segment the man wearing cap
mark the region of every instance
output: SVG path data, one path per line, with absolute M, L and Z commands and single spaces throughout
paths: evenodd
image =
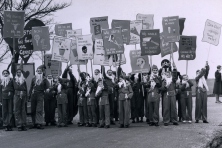
M 4 126 L 6 131 L 12 131 L 12 127 L 11 123 L 13 112 L 13 99 L 14 91 L 13 84 L 13 80 L 14 79 L 10 78 L 10 72 L 7 70 L 3 70 L 2 74 L 3 76 L 3 77 L 0 82 L 0 83 L 2 86 L 2 104 L 3 120 L 3 126 Z
M 159 108 L 160 98 L 159 89 L 161 86 L 161 80 L 159 76 L 158 75 L 158 69 L 156 65 L 153 65 L 152 68 L 152 73 L 150 77 L 150 79 L 148 83 L 148 89 L 147 87 L 148 97 L 148 101 L 147 101 L 149 108 L 149 114 L 150 126 L 159 126 Z
M 72 72 L 72 69 L 70 67 L 71 65 L 67 67 L 64 72 L 62 76 L 62 78 L 66 78 L 70 80 L 69 81 L 67 84 L 67 95 L 68 99 L 67 110 L 67 120 L 68 124 L 72 124 L 73 118 L 77 113 L 78 109 L 77 104 L 77 81 Z
M 14 96 L 14 109 L 16 124 L 19 132 L 20 131 L 26 131 L 26 107 L 25 107 L 27 96 L 27 87 L 25 77 L 24 79 L 22 68 L 21 69 L 17 69 L 16 72 L 15 78 L 13 80 L 13 85 L 15 93 Z
M 53 76 L 52 75 L 48 75 L 47 78 L 46 77 L 48 83 L 47 84 L 47 88 L 50 88 L 48 89 L 50 90 L 45 92 L 44 103 L 45 118 L 46 126 L 48 126 L 50 122 L 51 126 L 52 126 L 56 125 L 55 116 L 56 101 L 56 97 L 57 85 L 55 85 L 53 78 Z
M 219 64 L 217 67 L 217 71 L 215 73 L 215 80 L 214 84 L 213 93 L 215 94 L 216 98 L 216 103 L 222 103 L 219 99 L 220 94 L 222 94 L 222 80 L 221 67 Z
M 115 96 L 114 92 L 115 82 L 115 76 L 113 74 L 111 69 L 107 70 L 107 74 L 105 74 L 105 68 L 106 67 L 102 66 L 102 70 L 104 71 L 103 75 L 104 79 L 106 82 L 108 86 L 108 94 L 110 109 L 110 123 L 113 125 L 115 125 L 114 118 L 114 100 Z
M 47 80 L 43 75 L 43 71 L 44 65 L 42 65 L 38 67 L 36 71 L 37 73 L 33 79 L 32 80 L 29 95 L 31 98 L 31 113 L 33 126 L 30 128 L 45 129 L 42 127 L 43 123 L 43 108 L 44 92 L 47 91 L 48 93 L 49 89 L 47 89 Z

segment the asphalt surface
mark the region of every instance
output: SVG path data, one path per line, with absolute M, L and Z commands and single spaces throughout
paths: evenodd
M 160 122 L 160 127 L 152 127 L 148 126 L 145 122 L 141 123 L 132 123 L 129 128 L 118 128 L 118 124 L 112 126 L 108 129 L 102 129 L 90 127 L 77 127 L 77 117 L 74 118 L 75 123 L 67 127 L 60 128 L 54 127 L 45 127 L 45 130 L 30 129 L 27 131 L 17 131 L 15 128 L 14 131 L 8 132 L 3 131 L 5 130 L 0 130 L 0 148 L 52 148 L 50 147 L 59 148 L 64 148 L 68 147 L 73 148 L 198 148 L 204 146 L 212 137 L 213 133 L 217 130 L 222 130 L 222 126 L 217 125 L 222 122 L 222 104 L 215 104 L 215 98 L 208 98 L 208 118 L 209 124 L 205 124 L 201 122 L 197 124 L 196 123 L 188 124 L 189 123 L 184 124 L 182 123 L 178 126 L 171 125 L 167 127 L 163 126 L 162 120 L 162 116 L 160 116 L 161 124 Z M 195 105 L 195 98 L 193 98 L 193 117 L 194 119 Z

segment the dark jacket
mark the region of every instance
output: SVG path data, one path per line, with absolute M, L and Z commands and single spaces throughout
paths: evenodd
M 185 98 L 189 97 L 192 93 L 192 88 L 193 84 L 191 80 L 188 80 L 189 87 L 187 88 L 186 89 L 186 84 L 181 84 L 180 87 L 180 92 L 181 98 Z
M 215 94 L 222 94 L 222 84 L 221 73 L 218 72 L 218 69 L 215 73 L 215 78 L 213 92 Z
M 34 89 L 34 93 L 35 92 L 45 93 L 43 92 L 48 88 L 47 85 L 48 87 L 47 83 L 47 79 L 45 78 L 43 78 L 42 83 L 41 81 L 40 85 L 36 85 L 36 78 L 35 76 L 32 80 L 30 89 L 29 93 L 30 97 Z

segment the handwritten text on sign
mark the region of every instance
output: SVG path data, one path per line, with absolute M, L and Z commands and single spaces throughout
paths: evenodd
M 210 20 L 207 20 L 205 24 L 205 28 L 204 30 L 203 37 L 202 41 L 205 42 L 207 42 L 216 46 L 220 43 L 219 42 L 221 31 L 221 25 L 217 23 Z

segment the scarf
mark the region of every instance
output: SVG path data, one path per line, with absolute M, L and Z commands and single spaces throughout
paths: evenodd
M 59 92 L 60 94 L 62 87 L 62 85 L 60 83 L 57 87 L 58 94 Z
M 199 87 L 203 88 L 203 85 L 205 87 L 208 92 L 208 89 L 209 91 L 208 86 L 206 82 L 206 80 L 204 76 L 203 76 L 199 79 L 198 86 Z
M 106 75 L 109 79 L 111 79 L 114 84 L 115 82 L 115 76 L 113 74 L 112 76 Z
M 96 75 L 94 75 L 94 79 L 97 83 L 100 77 L 100 74 Z
M 20 85 L 24 83 L 25 81 L 25 79 L 22 73 L 20 77 L 19 78 L 16 74 L 15 79 L 17 84 L 18 83 Z
M 118 84 L 121 89 L 122 85 L 124 87 L 126 87 L 126 82 L 124 80 L 118 83 Z
M 44 75 L 40 74 L 36 74 L 36 83 L 34 84 L 39 85 L 40 85 L 42 81 L 42 76 Z
M 2 83 L 4 87 L 6 87 L 10 81 L 10 76 L 6 77 L 3 77 L 2 79 Z

